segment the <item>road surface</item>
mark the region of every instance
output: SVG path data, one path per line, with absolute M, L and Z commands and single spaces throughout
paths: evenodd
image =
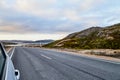
M 28 48 L 16 47 L 12 58 L 13 62 L 13 63 L 15 67 L 16 68 L 20 70 L 21 76 L 20 80 L 120 80 L 120 63 L 116 63 L 110 62 L 104 60 L 94 59 L 87 57 L 85 57 L 78 55 L 69 54 L 64 52 L 60 52 L 49 50 L 42 49 Z

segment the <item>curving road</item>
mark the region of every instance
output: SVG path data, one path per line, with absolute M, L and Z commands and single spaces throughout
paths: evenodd
M 42 49 L 28 48 L 16 47 L 12 58 L 15 68 L 19 69 L 21 74 L 21 79 L 19 80 L 120 80 L 120 63 L 107 62 L 107 61 L 96 59 L 94 57 L 94 59 L 77 55 L 69 54 L 64 52 L 60 52 L 48 50 Z

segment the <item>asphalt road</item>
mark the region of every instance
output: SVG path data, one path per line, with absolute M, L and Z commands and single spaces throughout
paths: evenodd
M 118 63 L 110 62 L 102 60 L 96 59 L 94 59 L 77 55 L 70 54 L 62 52 L 53 51 L 49 50 L 41 49 L 28 48 L 16 47 L 12 58 L 13 62 L 13 63 L 15 67 L 16 68 L 20 70 L 21 76 L 20 80 L 120 80 L 120 64 Z

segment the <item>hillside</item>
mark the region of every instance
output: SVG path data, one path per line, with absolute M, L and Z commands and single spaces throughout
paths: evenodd
M 113 26 L 108 26 L 103 28 L 99 27 L 92 27 L 90 28 L 79 32 L 73 33 L 64 38 L 64 39 L 53 42 L 44 46 L 44 47 L 57 48 L 66 48 L 81 49 L 120 49 L 120 22 L 119 24 L 111 25 Z

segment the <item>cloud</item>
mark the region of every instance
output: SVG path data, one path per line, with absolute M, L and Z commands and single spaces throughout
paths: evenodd
M 29 14 L 40 17 L 46 18 L 50 18 L 58 16 L 58 12 L 59 13 L 57 9 L 55 8 L 54 7 L 54 6 L 57 1 L 58 0 L 42 0 L 44 1 L 40 0 L 16 0 L 16 3 L 13 8 L 14 9 L 18 11 L 20 11 L 24 13 Z
M 68 35 L 66 34 L 58 34 L 60 33 L 56 34 L 39 34 L 35 33 L 37 34 L 23 34 L 25 35 L 21 34 L 0 34 L 1 41 L 2 40 L 41 40 L 48 39 L 52 39 L 56 40 L 61 39 L 66 36 Z
M 80 6 L 80 9 L 83 10 L 88 10 L 92 8 L 97 8 L 95 7 L 103 3 L 105 1 L 103 0 L 86 0 L 82 1 L 82 2 Z
M 25 33 L 35 33 L 34 29 L 31 28 L 27 26 L 17 23 L 13 22 L 15 23 L 11 22 L 8 22 L 4 21 L 1 20 L 0 25 L 0 32 L 3 33 L 20 33 L 18 34 Z
M 72 10 L 65 10 L 63 13 L 63 18 L 74 22 L 75 21 L 79 21 L 80 19 L 80 17 L 78 13 L 76 12 L 78 11 Z
M 32 16 L 37 17 L 48 20 L 60 20 L 72 22 L 81 22 L 86 19 L 83 19 L 82 15 L 86 14 L 86 11 L 91 9 L 96 8 L 96 5 L 97 7 L 99 2 L 99 6 L 103 1 L 104 0 L 95 1 L 97 0 L 83 0 L 85 1 L 77 0 L 65 0 L 67 1 L 61 0 L 62 1 L 58 0 L 12 0 L 12 2 L 10 3 L 8 3 L 8 0 L 2 0 L 4 4 L 3 5 L 9 6 L 9 9 L 13 10 L 14 12 L 14 10 L 18 13 L 22 13 L 23 19 L 23 21 L 26 16 L 23 16 L 24 15 L 28 15 Z M 15 16 L 16 17 L 18 17 L 18 22 L 20 18 L 19 15 L 17 14 L 19 16 Z M 14 15 L 11 15 L 11 18 L 14 19 L 14 17 Z M 89 23 L 93 21 L 93 20 L 89 22 Z M 88 12 L 87 16 L 89 14 Z M 9 15 L 8 13 L 7 16 Z M 60 24 L 56 25 L 57 26 Z M 48 26 L 50 25 L 45 25 Z M 27 21 L 29 21 L 28 19 Z M 26 22 L 22 22 L 24 23 Z M 67 25 L 66 23 L 65 25 Z M 34 23 L 33 24 L 34 26 Z
M 0 26 L 0 31 L 5 32 L 15 32 L 19 30 L 19 27 L 7 26 Z
M 5 0 L 0 0 L 0 9 L 2 6 L 2 8 L 6 6 L 6 4 Z
M 63 33 L 67 34 L 72 32 L 79 31 L 92 26 L 105 26 L 111 24 L 113 24 L 120 21 L 119 19 L 120 13 L 120 9 L 119 0 L 114 1 L 114 0 L 109 1 L 107 0 L 1 0 L 0 3 L 0 31 L 4 32 L 15 33 L 41 33 L 45 34 L 47 33 L 52 34 Z M 4 22 L 1 21 L 5 20 L 4 21 Z
M 12 5 L 11 8 L 24 13 L 36 16 L 41 18 L 50 19 L 50 20 L 52 19 L 56 20 L 57 19 L 65 18 L 63 19 L 67 18 L 68 20 L 75 21 L 80 19 L 80 14 L 84 12 L 82 11 L 90 10 L 88 9 L 95 8 L 96 5 L 97 7 L 99 2 L 99 6 L 101 4 L 103 0 L 95 1 L 97 0 L 83 0 L 85 1 L 77 0 L 65 0 L 67 1 L 60 0 L 62 1 L 56 0 L 17 0 L 13 2 L 16 4 L 14 5 Z

